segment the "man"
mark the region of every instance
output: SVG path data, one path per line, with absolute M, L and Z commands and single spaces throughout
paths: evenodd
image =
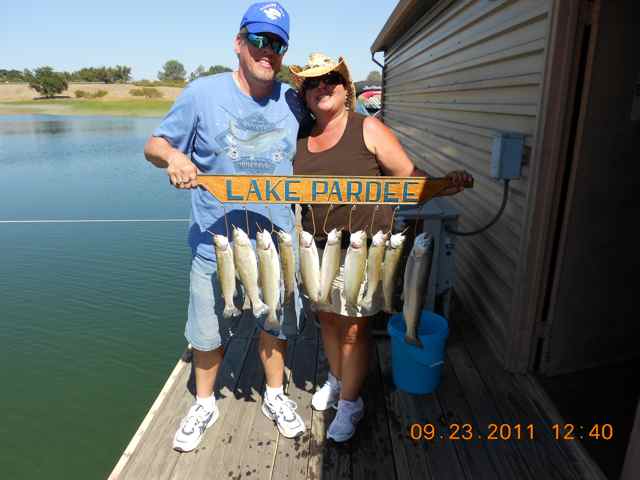
M 247 205 L 221 204 L 205 190 L 197 188 L 196 176 L 199 172 L 230 175 L 236 174 L 291 175 L 298 128 L 304 113 L 295 91 L 274 80 L 281 67 L 289 39 L 289 15 L 278 2 L 264 2 L 251 5 L 242 19 L 234 44 L 239 63 L 237 71 L 197 79 L 187 86 L 145 146 L 145 157 L 157 167 L 166 168 L 171 184 L 181 189 L 191 189 L 191 220 L 189 240 L 193 255 L 190 277 L 190 294 L 185 336 L 193 348 L 196 386 L 196 401 L 182 421 L 174 437 L 174 449 L 185 452 L 193 450 L 199 443 L 205 430 L 215 422 L 219 415 L 213 391 L 216 376 L 223 358 L 222 337 L 229 331 L 222 313 L 224 305 L 216 270 L 216 261 L 211 234 L 230 235 L 225 225 L 241 226 L 255 240 L 256 223 L 262 228 L 271 228 L 271 220 L 277 228 L 291 232 L 295 226 L 290 205 Z M 279 311 L 280 331 L 267 333 L 264 329 L 264 318 L 257 319 L 261 330 L 259 354 L 265 369 L 266 389 L 262 410 L 265 415 L 274 420 L 281 433 L 289 438 L 303 434 L 305 428 L 294 403 L 283 393 L 284 355 L 287 337 L 295 336 L 300 329 L 297 297 Z

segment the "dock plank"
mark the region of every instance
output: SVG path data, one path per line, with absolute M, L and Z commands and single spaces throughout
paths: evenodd
M 215 388 L 222 417 L 207 432 L 200 447 L 193 452 L 180 454 L 171 450 L 171 441 L 180 420 L 193 401 L 193 380 L 190 363 L 178 364 L 136 435 L 119 465 L 124 465 L 112 479 L 225 479 L 292 480 L 306 478 L 316 480 L 439 479 L 495 479 L 511 480 L 601 478 L 597 469 L 590 469 L 586 453 L 577 449 L 569 450 L 553 439 L 549 424 L 558 415 L 530 377 L 510 374 L 503 369 L 463 312 L 454 309 L 442 381 L 437 391 L 430 395 L 411 395 L 396 389 L 392 380 L 389 338 L 377 336 L 363 392 L 367 413 L 352 441 L 341 444 L 325 441 L 326 431 L 336 411 L 316 412 L 310 408 L 311 394 L 325 382 L 328 371 L 328 364 L 316 326 L 309 320 L 302 336 L 287 346 L 285 390 L 295 402 L 308 430 L 300 439 L 292 440 L 281 437 L 273 423 L 260 411 L 264 386 L 264 373 L 258 354 L 259 330 L 244 316 L 236 321 Z M 441 434 L 447 435 L 452 424 L 472 423 L 475 433 L 485 436 L 489 424 L 535 424 L 536 440 L 454 440 L 444 439 L 412 441 L 409 428 L 413 424 L 435 424 Z
M 173 437 L 180 421 L 180 415 L 184 414 L 193 400 L 187 389 L 191 371 L 191 363 L 185 363 L 178 377 L 156 417 L 143 436 L 138 447 L 129 459 L 122 472 L 117 478 L 121 480 L 154 478 L 161 479 L 168 478 L 179 457 L 179 453 L 171 449 Z
M 278 445 L 273 468 L 272 479 L 300 479 L 306 477 L 309 462 L 312 418 L 311 398 L 314 390 L 317 366 L 318 344 L 318 337 L 302 337 L 296 341 L 292 352 L 287 355 L 292 357 L 292 365 L 287 388 L 287 394 L 289 398 L 297 403 L 299 413 L 305 424 L 307 430 L 301 437 L 294 439 L 287 439 L 281 436 L 278 440 Z
M 482 378 L 476 369 L 461 339 L 457 334 L 457 327 L 453 326 L 450 330 L 450 340 L 447 350 L 447 357 L 450 366 L 454 372 L 468 404 L 469 410 L 463 418 L 473 418 L 478 432 L 486 438 L 488 425 L 492 423 L 500 424 L 504 422 L 493 401 Z M 524 458 L 517 450 L 513 442 L 498 441 L 485 444 L 486 452 L 497 471 L 498 478 L 511 479 L 516 478 L 526 480 L 534 480 L 526 466 Z
M 568 459 L 562 452 L 557 441 L 553 438 L 551 428 L 539 415 L 531 399 L 526 396 L 518 378 L 519 374 L 515 374 L 505 371 L 491 352 L 474 325 L 465 318 L 466 313 L 462 310 L 456 309 L 456 318 L 460 319 L 459 325 L 465 345 L 476 368 L 482 377 L 490 395 L 494 400 L 498 410 L 504 422 L 510 425 L 521 425 L 523 428 L 530 424 L 534 424 L 535 436 L 534 441 L 511 441 L 521 453 L 528 468 L 534 478 L 543 478 L 551 480 L 568 480 L 581 478 Z
M 307 473 L 307 480 L 351 479 L 351 445 L 338 445 L 333 442 L 326 442 L 326 430 L 335 416 L 335 409 L 329 409 L 323 412 L 312 411 L 309 465 Z M 314 391 L 320 388 L 328 378 L 329 366 L 321 341 L 318 351 L 318 364 Z
M 444 414 L 444 419 L 448 425 L 456 424 L 461 426 L 467 424 L 472 426 L 474 435 L 479 434 L 483 426 L 476 421 L 467 403 L 464 392 L 451 366 L 446 360 L 442 372 L 442 380 L 436 394 Z M 468 440 L 463 439 L 452 441 L 458 453 L 461 465 L 466 477 L 475 480 L 487 480 L 502 479 L 506 480 L 523 477 L 504 476 L 504 472 L 498 474 L 498 469 L 494 467 L 489 451 L 489 447 L 486 443 L 486 439 L 473 438 Z M 463 429 L 461 435 L 466 434 Z
M 409 434 L 409 426 L 424 419 L 419 418 L 414 404 L 406 393 L 398 391 L 393 383 L 390 359 L 390 347 L 388 339 L 382 338 L 377 341 L 378 360 L 380 367 L 382 383 L 385 395 L 387 418 L 393 451 L 393 456 L 397 479 L 424 480 L 435 478 L 432 474 L 430 465 L 422 450 L 427 445 L 412 441 Z
M 189 453 L 181 454 L 170 477 L 174 479 L 195 478 L 208 478 L 213 475 L 217 468 L 222 462 L 225 454 L 233 447 L 231 443 L 235 432 L 242 423 L 247 413 L 257 401 L 258 395 L 251 396 L 252 386 L 261 384 L 262 366 L 258 365 L 259 361 L 254 360 L 255 338 L 244 339 L 246 345 L 241 341 L 243 355 L 239 356 L 241 361 L 232 365 L 227 360 L 229 355 L 225 355 L 225 375 L 222 379 L 230 382 L 219 390 L 221 399 L 217 402 L 220 412 L 220 418 L 207 432 L 198 448 Z M 231 347 L 235 344 L 232 340 Z
M 362 391 L 362 396 L 365 403 L 365 416 L 358 426 L 356 434 L 352 440 L 352 468 L 354 480 L 395 479 L 396 475 L 393 460 L 392 444 L 390 438 L 384 394 L 380 387 L 382 383 L 375 342 L 371 349 L 369 362 L 368 375 Z

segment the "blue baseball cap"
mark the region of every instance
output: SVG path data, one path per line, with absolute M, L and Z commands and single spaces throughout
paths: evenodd
M 285 9 L 277 2 L 259 2 L 251 5 L 243 16 L 239 29 L 246 27 L 249 33 L 258 33 L 267 32 L 272 33 L 280 37 L 288 44 L 289 42 L 289 15 Z

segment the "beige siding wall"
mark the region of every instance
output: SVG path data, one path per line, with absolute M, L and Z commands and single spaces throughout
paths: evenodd
M 439 2 L 385 53 L 384 104 L 384 120 L 395 132 L 416 164 L 433 175 L 442 175 L 451 170 L 463 168 L 471 172 L 476 180 L 475 188 L 451 199 L 462 213 L 460 229 L 469 230 L 480 228 L 493 218 L 502 200 L 502 184 L 489 177 L 492 137 L 498 131 L 514 131 L 526 134 L 527 160 L 534 141 L 543 72 L 546 35 L 550 0 L 449 0 Z M 526 205 L 529 166 L 525 162 L 522 179 L 511 182 L 509 203 L 500 221 L 485 233 L 471 237 L 460 237 L 457 246 L 457 266 L 456 291 L 477 318 L 499 355 L 503 354 L 511 312 L 514 282 Z

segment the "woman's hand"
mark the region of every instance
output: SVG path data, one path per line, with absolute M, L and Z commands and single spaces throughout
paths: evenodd
M 441 192 L 440 195 L 444 196 L 456 194 L 464 190 L 464 185 L 473 182 L 473 177 L 468 173 L 464 170 L 456 170 L 448 173 L 445 178 L 449 179 L 452 185 Z

